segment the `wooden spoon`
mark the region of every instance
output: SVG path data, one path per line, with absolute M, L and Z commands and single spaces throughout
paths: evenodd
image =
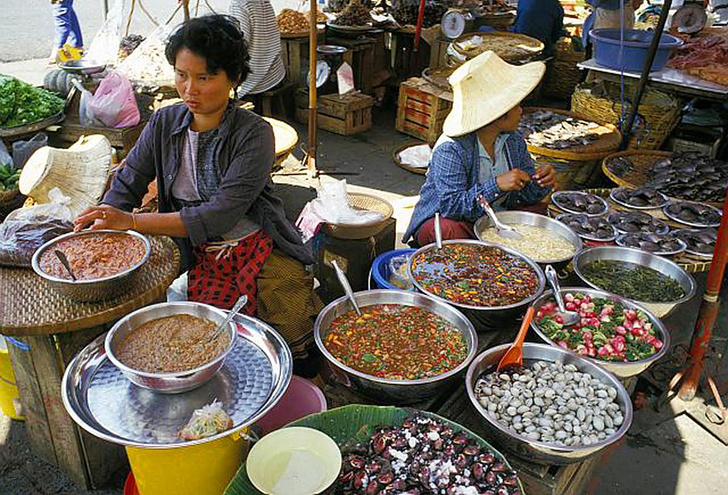
M 497 372 L 509 367 L 522 366 L 523 362 L 523 356 L 522 349 L 525 338 L 528 332 L 529 326 L 534 315 L 535 311 L 535 307 L 530 305 L 525 315 L 520 329 L 513 344 L 511 346 L 502 357 L 497 367 Z

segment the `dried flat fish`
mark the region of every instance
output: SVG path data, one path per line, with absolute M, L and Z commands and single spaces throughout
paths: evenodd
M 553 194 L 551 200 L 557 207 L 569 213 L 593 215 L 601 215 L 607 212 L 608 206 L 606 202 L 598 196 L 591 194 L 578 191 L 561 191 Z
M 712 257 L 717 239 L 718 231 L 714 228 L 707 228 L 703 229 L 682 229 L 674 232 L 675 236 L 687 243 L 687 251 L 693 254 L 706 257 Z
M 551 111 L 538 110 L 532 112 L 524 113 L 519 125 L 519 131 L 530 145 L 550 149 L 562 149 L 585 146 L 599 139 L 604 130 L 600 124 L 571 117 Z
M 658 189 L 668 196 L 681 199 L 722 203 L 725 197 L 728 186 L 728 163 L 693 152 L 679 152 L 670 157 L 663 158 L 653 163 L 648 173 L 648 181 L 646 185 Z
M 672 220 L 692 226 L 701 227 L 717 227 L 721 221 L 721 211 L 711 206 L 696 202 L 680 201 L 673 201 L 664 208 L 665 215 Z
M 611 199 L 623 206 L 635 208 L 658 208 L 664 206 L 667 202 L 667 198 L 662 194 L 651 187 L 646 186 L 637 188 L 618 188 L 613 190 L 610 194 Z
M 614 240 L 617 236 L 617 233 L 613 226 L 603 217 L 591 217 L 581 214 L 561 214 L 555 218 L 569 227 L 580 236 L 588 240 L 601 241 L 605 242 Z
M 621 233 L 626 234 L 649 233 L 654 233 L 660 235 L 665 235 L 669 230 L 669 226 L 663 221 L 643 212 L 637 211 L 619 211 L 611 214 L 607 217 L 608 221 L 612 225 Z
M 661 235 L 653 233 L 640 233 L 636 234 L 625 234 L 616 239 L 616 243 L 621 246 L 639 249 L 653 254 L 662 255 L 672 255 L 680 253 L 686 249 L 687 244 L 683 241 L 671 234 Z

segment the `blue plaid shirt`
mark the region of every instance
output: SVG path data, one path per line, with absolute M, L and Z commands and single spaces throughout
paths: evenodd
M 542 188 L 533 181 L 529 182 L 521 191 L 504 193 L 498 186 L 494 175 L 483 183 L 479 182 L 480 166 L 479 142 L 476 133 L 471 133 L 464 136 L 452 138 L 442 135 L 436 144 L 429 165 L 425 183 L 420 192 L 420 198 L 416 205 L 408 228 L 404 235 L 403 242 L 407 242 L 426 220 L 433 217 L 438 210 L 444 218 L 473 223 L 485 213 L 475 200 L 481 193 L 490 204 L 505 195 L 502 205 L 504 209 L 512 209 L 525 204 L 533 204 L 544 198 L 549 192 L 549 188 Z M 517 133 L 509 133 L 505 145 L 508 170 L 519 167 L 530 176 L 534 175 L 535 169 L 523 137 Z

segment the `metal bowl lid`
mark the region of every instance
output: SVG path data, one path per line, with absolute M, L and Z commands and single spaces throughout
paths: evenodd
M 237 315 L 234 320 L 238 323 L 238 338 L 235 347 L 218 373 L 202 387 L 180 394 L 159 394 L 132 384 L 106 356 L 104 346 L 105 334 L 98 337 L 74 357 L 66 369 L 62 383 L 62 397 L 65 408 L 76 423 L 93 435 L 116 444 L 147 448 L 178 448 L 204 443 L 227 436 L 255 422 L 278 402 L 288 386 L 292 372 L 292 357 L 288 347 L 280 335 L 265 323 L 250 317 Z M 218 400 L 233 422 L 232 428 L 214 436 L 198 440 L 184 441 L 177 436 L 178 431 L 187 424 L 194 411 L 214 401 Z

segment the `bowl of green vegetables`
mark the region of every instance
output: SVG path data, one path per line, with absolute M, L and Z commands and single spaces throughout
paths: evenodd
M 589 287 L 618 295 L 635 302 L 659 318 L 665 317 L 681 304 L 691 299 L 695 293 L 695 282 L 692 276 L 674 262 L 641 250 L 623 247 L 601 246 L 584 250 L 576 255 L 573 261 L 574 270 L 578 277 Z

